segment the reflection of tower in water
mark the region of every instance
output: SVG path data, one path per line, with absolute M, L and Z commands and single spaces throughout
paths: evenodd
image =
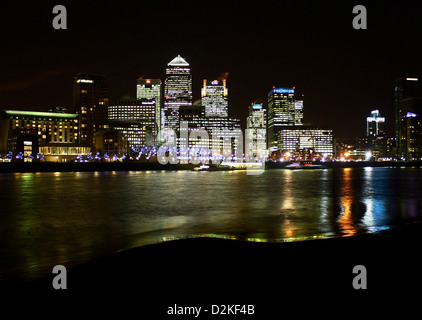
M 342 173 L 341 180 L 341 188 L 342 192 L 339 198 L 340 210 L 340 215 L 337 221 L 341 234 L 345 236 L 351 236 L 355 235 L 358 231 L 358 227 L 355 222 L 353 218 L 353 211 L 354 203 L 356 200 L 355 191 L 353 186 L 352 169 L 350 168 L 345 168 Z M 333 200 L 336 201 L 336 199 Z
M 292 222 L 289 218 L 289 211 L 294 211 L 294 199 L 292 194 L 293 184 L 293 170 L 286 170 L 285 181 L 283 188 L 282 202 L 281 209 L 283 212 L 283 220 L 281 226 L 281 230 L 283 233 L 282 237 L 293 238 L 294 236 L 294 232 L 295 228 Z

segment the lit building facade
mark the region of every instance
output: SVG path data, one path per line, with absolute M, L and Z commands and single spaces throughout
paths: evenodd
M 156 120 L 155 120 L 157 128 L 161 129 L 162 113 L 162 83 L 160 79 L 145 79 L 139 78 L 137 81 L 137 93 L 136 95 L 137 99 L 151 99 L 156 101 L 156 111 L 155 109 Z
M 86 146 L 95 147 L 94 135 L 96 131 L 107 127 L 107 110 L 109 99 L 108 89 L 105 82 L 105 76 L 101 75 L 79 73 L 74 77 L 73 88 L 73 112 L 80 115 L 79 119 L 80 123 L 80 129 L 79 144 Z
M 129 153 L 129 147 L 127 138 L 123 132 L 121 131 L 108 128 L 108 129 L 97 131 L 95 136 L 96 140 L 96 150 L 103 155 L 107 154 L 112 160 L 114 156 L 120 158 Z
M 178 56 L 168 63 L 166 70 L 166 77 L 164 87 L 164 117 L 162 125 L 163 127 L 172 129 L 178 132 L 179 128 L 180 115 L 179 117 L 180 108 L 186 107 L 192 105 L 192 78 L 189 65 L 179 54 Z
M 156 143 L 157 128 L 156 121 L 156 101 L 153 99 L 139 99 L 133 100 L 128 99 L 128 100 L 119 100 L 116 105 L 110 106 L 108 108 L 108 119 L 110 127 L 123 133 L 126 137 L 129 147 L 135 147 L 154 146 Z
M 270 151 L 275 151 L 279 149 L 278 144 L 278 136 L 281 129 L 286 126 L 299 126 L 303 125 L 303 100 L 295 98 L 295 88 L 273 88 L 268 95 L 268 147 Z
M 293 156 L 311 160 L 318 157 L 329 157 L 333 156 L 333 130 L 329 128 L 322 128 L 306 126 L 285 126 L 279 132 L 279 136 L 278 140 L 279 150 L 283 153 L 289 152 Z
M 228 90 L 226 86 L 226 79 L 207 81 L 205 78 L 203 81 L 203 87 L 201 90 L 201 97 L 202 105 L 205 111 L 205 117 L 228 117 Z
M 191 118 L 187 117 L 180 121 L 186 121 L 186 128 L 181 125 L 180 130 L 179 146 L 181 153 L 186 152 L 185 148 L 196 148 L 196 152 L 204 152 L 213 158 L 217 158 L 223 155 L 227 158 L 228 154 L 235 155 L 238 149 L 239 143 L 243 146 L 243 137 L 241 130 L 240 119 L 213 117 L 205 117 L 201 118 L 197 117 Z M 195 135 L 195 130 L 202 130 L 206 131 L 208 140 L 204 140 L 202 136 L 198 135 Z M 242 136 L 242 141 L 237 141 L 240 132 Z
M 422 116 L 418 114 L 412 112 L 408 112 L 400 118 L 401 140 L 402 160 L 412 161 L 417 160 L 422 160 Z
M 226 79 L 223 80 L 203 81 L 203 87 L 201 91 L 201 103 L 183 107 L 180 110 L 180 121 L 187 121 L 187 128 L 181 128 L 179 140 L 179 144 L 182 149 L 184 146 L 202 148 L 208 150 L 213 149 L 213 153 L 221 155 L 229 149 L 231 154 L 235 154 L 237 149 L 238 141 L 236 141 L 236 135 L 241 128 L 240 119 L 228 118 L 228 91 L 226 87 Z M 190 134 L 189 142 L 185 142 L 189 133 L 184 130 L 190 131 L 194 129 L 199 130 L 205 130 L 210 140 L 206 141 L 201 140 L 201 137 L 196 137 Z
M 39 152 L 38 137 L 36 129 L 14 129 L 9 131 L 7 142 L 7 150 L 12 153 L 13 156 L 12 161 L 20 161 L 31 162 L 36 156 Z
M 25 111 L 19 110 L 2 110 L 0 113 L 0 152 L 8 152 L 8 139 L 10 144 L 10 140 L 14 136 L 18 139 L 15 133 L 17 129 L 24 130 L 32 130 L 36 133 L 38 146 L 40 154 L 44 155 L 45 160 L 62 161 L 66 161 L 76 157 L 79 154 L 88 154 L 90 147 L 78 145 L 79 125 L 79 114 L 48 112 Z M 16 146 L 16 151 L 20 148 Z
M 409 77 L 405 78 L 400 78 L 396 80 L 394 89 L 395 109 L 395 128 L 397 147 L 397 158 L 404 160 L 410 160 L 415 157 L 411 155 L 414 151 L 409 150 L 409 146 L 415 142 L 409 140 L 411 136 L 411 132 L 413 128 L 408 128 L 407 125 L 411 125 L 414 126 L 415 118 L 422 115 L 422 81 L 414 77 Z M 416 114 L 417 117 L 412 116 L 408 117 L 409 114 Z
M 385 118 L 380 116 L 380 114 L 379 110 L 372 110 L 371 112 L 371 116 L 367 118 L 367 136 L 371 138 L 375 138 L 383 135 L 384 133 Z
M 2 139 L 7 138 L 7 131 L 17 129 L 33 129 L 37 131 L 38 139 L 40 146 L 53 143 L 61 144 L 62 143 L 77 143 L 79 131 L 78 116 L 77 114 L 46 112 L 25 111 L 17 110 L 1 110 L 0 112 L 2 132 Z M 4 140 L 2 146 L 0 150 L 5 151 L 4 144 Z
M 246 153 L 249 158 L 263 160 L 267 156 L 266 141 L 267 143 L 266 136 L 267 127 L 266 124 L 266 111 L 262 104 L 254 103 L 249 107 L 249 115 L 247 119 L 246 125 L 247 129 L 246 131 L 247 139 L 251 143 L 247 146 Z

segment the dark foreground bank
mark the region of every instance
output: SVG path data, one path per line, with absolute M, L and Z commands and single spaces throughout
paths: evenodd
M 2 286 L 3 306 L 14 308 L 20 314 L 42 314 L 48 317 L 60 314 L 99 318 L 104 316 L 117 315 L 122 319 L 133 317 L 137 319 L 194 319 L 195 315 L 185 316 L 167 315 L 170 306 L 196 306 L 211 310 L 212 305 L 254 305 L 254 314 L 214 315 L 204 312 L 197 317 L 201 319 L 283 319 L 287 312 L 293 311 L 297 316 L 342 312 L 348 314 L 372 311 L 380 312 L 394 308 L 412 308 L 422 299 L 421 224 L 414 223 L 384 232 L 361 236 L 290 243 L 255 243 L 231 240 L 201 238 L 178 240 L 128 250 L 67 270 L 67 290 L 55 290 L 52 286 L 53 274 L 49 278 L 29 283 Z M 355 265 L 364 265 L 367 271 L 367 290 L 354 290 L 352 283 L 355 276 L 352 271 Z

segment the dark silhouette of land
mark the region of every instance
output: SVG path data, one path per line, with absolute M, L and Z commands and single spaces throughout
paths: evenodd
M 9 295 L 3 306 L 9 307 L 8 301 L 27 306 L 19 312 L 45 311 L 51 309 L 38 309 L 43 305 L 57 311 L 66 310 L 66 315 L 77 316 L 80 312 L 98 318 L 105 315 L 114 314 L 121 316 L 136 314 L 138 319 L 180 319 L 166 314 L 167 308 L 176 304 L 184 306 L 199 306 L 210 309 L 212 304 L 254 304 L 256 314 L 248 316 L 233 316 L 229 319 L 276 319 L 275 315 L 297 314 L 310 315 L 320 312 L 328 313 L 345 312 L 350 315 L 373 311 L 381 312 L 396 307 L 411 307 L 415 301 L 421 301 L 422 269 L 420 255 L 422 224 L 412 220 L 388 230 L 359 236 L 287 243 L 258 243 L 235 240 L 196 238 L 171 241 L 127 250 L 67 269 L 67 290 L 55 290 L 52 286 L 53 273 L 43 279 L 27 283 L 5 283 L 2 290 Z M 355 276 L 352 271 L 355 265 L 363 265 L 367 270 L 367 290 L 355 290 L 351 284 Z M 201 314 L 200 319 L 224 319 L 224 317 L 208 314 Z

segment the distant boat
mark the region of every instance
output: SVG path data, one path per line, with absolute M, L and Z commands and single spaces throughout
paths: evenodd
M 300 162 L 294 162 L 285 166 L 284 168 L 289 169 L 324 169 L 324 166 L 320 164 L 311 162 L 312 161 L 304 161 Z
M 212 165 L 202 165 L 193 169 L 193 171 L 198 171 L 196 172 L 203 171 L 229 171 L 234 170 L 234 168 L 230 166 L 224 165 L 216 165 L 210 164 Z

